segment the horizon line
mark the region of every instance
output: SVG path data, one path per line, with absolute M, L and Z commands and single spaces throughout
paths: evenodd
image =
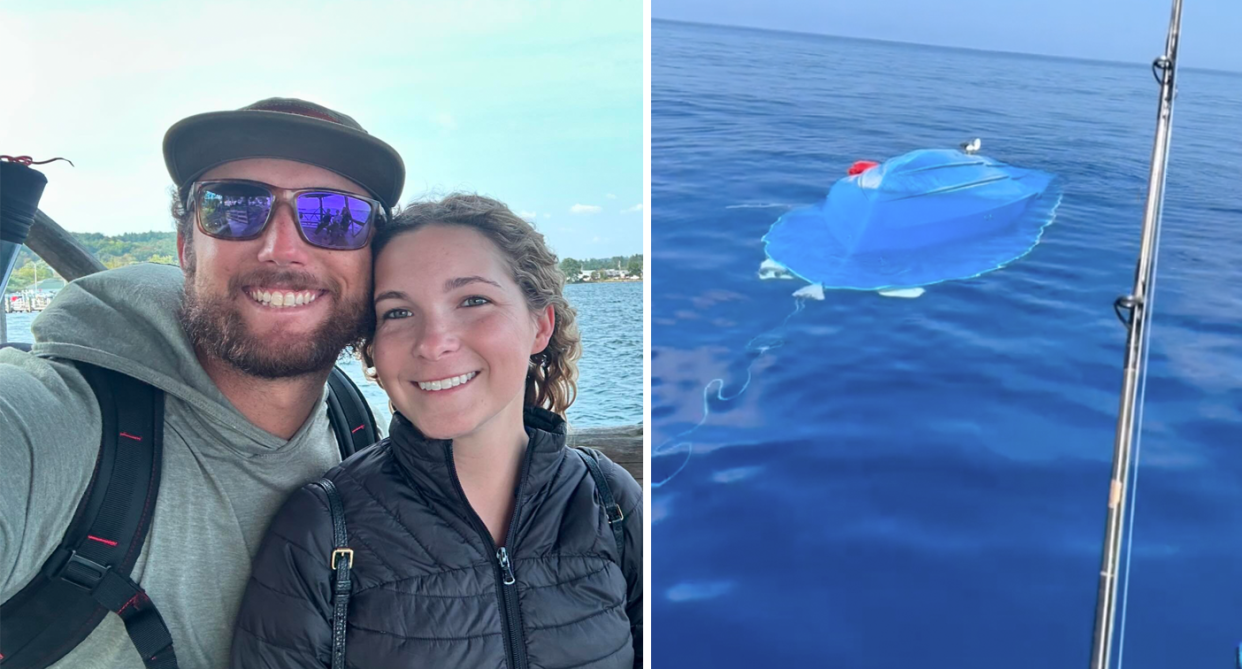
M 898 40 L 870 37 L 863 37 L 780 28 L 773 28 L 736 24 L 695 21 L 680 19 L 661 18 L 652 15 L 652 23 L 661 22 L 715 28 L 726 28 L 762 32 L 876 43 L 891 45 L 914 46 L 927 48 L 1043 59 L 1047 59 L 1096 64 L 1130 66 L 1151 66 L 1151 62 L 1104 59 L 1020 51 L 1011 51 Z M 1237 76 L 1242 75 L 1242 70 L 1234 70 L 1178 65 L 1177 70 Z

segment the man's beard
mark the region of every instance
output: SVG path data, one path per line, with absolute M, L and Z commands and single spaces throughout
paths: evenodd
M 200 295 L 195 284 L 196 268 L 192 265 L 186 268 L 184 299 L 178 317 L 190 341 L 199 352 L 217 358 L 244 374 L 265 379 L 277 379 L 303 376 L 327 371 L 333 365 L 347 346 L 356 346 L 371 329 L 374 317 L 369 298 L 369 289 L 353 300 L 346 300 L 338 283 L 330 280 L 325 283 L 306 273 L 291 270 L 251 272 L 243 276 L 231 276 L 224 295 Z M 283 336 L 280 341 L 267 341 L 250 333 L 238 307 L 232 298 L 243 293 L 244 285 L 262 285 L 275 282 L 327 289 L 317 300 L 331 299 L 334 307 L 320 328 L 294 342 Z

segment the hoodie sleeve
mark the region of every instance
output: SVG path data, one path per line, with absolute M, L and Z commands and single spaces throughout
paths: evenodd
M 644 538 L 643 531 L 644 517 L 642 488 L 628 471 L 615 463 L 607 461 L 605 472 L 616 499 L 624 514 L 624 531 L 625 553 L 622 567 L 627 581 L 628 591 L 626 611 L 630 621 L 633 639 L 634 667 L 643 667 L 644 628 L 643 615 L 643 564 Z
M 235 625 L 229 667 L 233 668 L 287 669 L 330 666 L 332 631 L 332 573 L 329 567 L 332 531 L 326 496 L 317 486 L 307 485 L 293 493 L 273 519 L 255 557 Z
M 60 542 L 91 479 L 99 449 L 101 426 L 98 405 L 88 383 L 70 363 L 46 359 L 15 349 L 0 350 L 0 464 L 0 563 L 0 599 L 5 601 L 31 581 Z

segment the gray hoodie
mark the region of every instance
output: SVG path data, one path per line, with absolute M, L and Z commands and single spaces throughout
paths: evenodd
M 58 545 L 89 482 L 98 451 L 101 426 L 98 406 L 87 383 L 71 364 L 38 355 L 89 362 L 134 376 L 166 392 L 162 482 L 147 540 L 131 575 L 147 592 L 170 628 L 179 665 L 188 668 L 226 667 L 234 619 L 254 556 L 271 516 L 290 493 L 341 461 L 325 409 L 318 408 L 290 440 L 281 439 L 253 425 L 222 395 L 200 365 L 176 317 L 184 279 L 179 267 L 135 265 L 87 276 L 68 285 L 33 323 L 34 355 L 11 349 L 0 350 L 0 565 L 0 600 L 8 600 L 31 580 Z M 110 613 L 88 638 L 54 667 L 91 668 L 144 667 L 118 616 Z

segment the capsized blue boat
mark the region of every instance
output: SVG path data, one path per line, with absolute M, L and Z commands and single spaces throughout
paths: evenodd
M 972 152 L 977 143 L 965 151 L 934 149 L 912 151 L 879 164 L 860 164 L 831 188 L 825 200 L 813 206 L 788 212 L 779 218 L 764 237 L 766 256 L 798 277 L 827 289 L 885 290 L 920 287 L 945 281 L 971 278 L 999 268 L 1029 253 L 1053 219 L 1062 196 L 1061 180 L 1048 172 L 1015 167 Z

